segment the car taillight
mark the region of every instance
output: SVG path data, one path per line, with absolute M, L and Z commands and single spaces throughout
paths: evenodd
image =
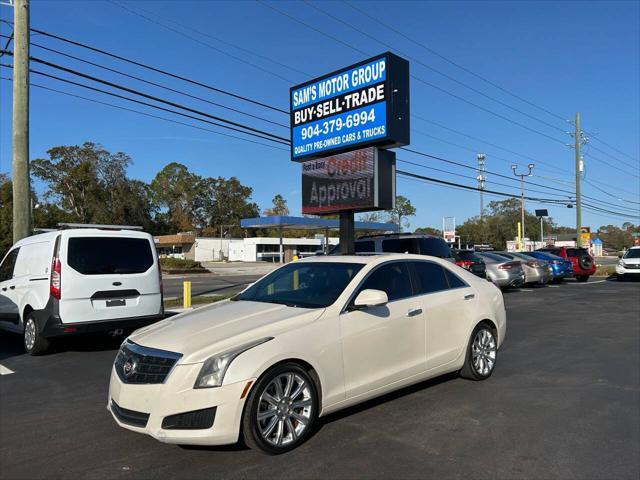
M 521 263 L 519 262 L 509 262 L 511 263 L 506 263 L 502 264 L 497 267 L 499 269 L 505 270 L 509 270 L 515 267 L 517 267 L 521 265 Z
M 50 295 L 59 300 L 61 297 L 61 263 L 58 257 L 54 257 L 52 261 L 51 269 L 50 284 Z
M 457 261 L 456 264 L 463 268 L 468 269 L 472 268 L 471 267 L 474 263 L 473 261 L 465 260 L 459 260 L 461 261 Z

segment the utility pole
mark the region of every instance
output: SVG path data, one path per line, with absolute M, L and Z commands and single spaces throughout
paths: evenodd
M 524 177 L 532 176 L 532 171 L 535 165 L 531 163 L 527 165 L 528 169 L 528 173 L 518 174 L 516 170 L 518 166 L 516 164 L 512 164 L 511 168 L 515 176 L 520 177 L 521 189 L 521 233 L 520 248 L 524 251 L 525 225 L 525 209 L 524 186 Z
M 485 181 L 486 179 L 484 175 L 485 163 L 485 158 L 486 158 L 485 154 L 480 153 L 477 154 L 478 168 L 478 174 L 477 178 L 478 182 L 478 186 L 480 193 L 480 220 L 481 226 L 483 223 L 483 191 L 485 187 Z
M 12 145 L 13 149 L 12 162 L 13 211 L 13 238 L 15 242 L 31 234 L 30 187 L 29 155 L 29 0 L 15 0 L 13 4 L 14 12 L 13 82 L 13 90 Z
M 581 228 L 582 224 L 581 215 L 581 190 L 580 186 L 581 172 L 581 159 L 580 150 L 582 139 L 582 134 L 580 126 L 580 114 L 576 112 L 575 121 L 575 132 L 574 136 L 575 144 L 575 172 L 576 194 L 576 245 L 578 248 L 582 246 L 581 237 Z

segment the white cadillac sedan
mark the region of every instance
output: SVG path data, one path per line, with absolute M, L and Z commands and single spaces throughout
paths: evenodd
M 293 449 L 311 436 L 318 417 L 447 372 L 459 372 L 465 379 L 486 380 L 494 370 L 497 352 L 505 337 L 507 319 L 500 289 L 447 261 L 432 257 L 403 254 L 390 255 L 317 257 L 292 262 L 272 272 L 230 300 L 164 320 L 134 332 L 122 345 L 114 363 L 110 382 L 108 408 L 118 425 L 168 443 L 206 445 L 232 444 L 240 440 L 274 455 Z

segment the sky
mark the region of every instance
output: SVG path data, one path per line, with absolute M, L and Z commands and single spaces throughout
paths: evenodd
M 591 205 L 640 216 L 640 1 L 495 2 L 477 1 L 384 2 L 352 2 L 370 18 L 343 2 L 169 1 L 93 1 L 31 0 L 31 26 L 287 110 L 289 87 L 388 50 L 410 59 L 411 79 L 411 148 L 475 167 L 477 153 L 486 153 L 486 170 L 512 177 L 511 163 L 526 171 L 526 163 L 535 163 L 532 182 L 570 191 L 575 178 L 570 119 L 579 111 L 588 143 L 583 147 L 585 174 L 582 191 Z M 201 176 L 234 176 L 253 189 L 253 199 L 262 209 L 270 207 L 275 193 L 286 197 L 292 214 L 300 214 L 300 165 L 290 161 L 289 152 L 157 119 L 33 87 L 30 102 L 30 158 L 43 158 L 50 147 L 94 141 L 112 152 L 123 151 L 133 158 L 128 176 L 149 182 L 166 163 L 179 162 Z M 127 64 L 35 33 L 31 41 L 269 120 L 256 119 L 133 80 L 33 46 L 31 55 L 286 137 L 289 116 Z M 443 217 L 455 217 L 457 224 L 479 213 L 479 193 L 397 177 L 397 193 L 408 197 L 417 210 L 410 227 L 441 227 Z M 399 169 L 475 187 L 475 171 L 398 150 Z M 221 129 L 32 74 L 32 83 L 222 132 Z M 11 172 L 11 81 L 0 80 L 0 172 Z M 546 208 L 559 224 L 575 226 L 575 209 L 529 201 L 527 208 Z M 583 224 L 595 227 L 639 220 L 584 210 Z M 488 173 L 486 188 L 519 195 L 519 183 Z M 569 197 L 566 193 L 528 185 L 527 195 L 539 198 Z M 12 8 L 0 5 L 0 19 L 12 20 Z M 43 65 L 31 65 L 37 70 L 72 78 Z M 12 27 L 0 23 L 0 34 L 9 35 Z M 11 77 L 8 69 L 0 68 L 1 77 Z M 387 29 L 376 20 L 381 20 L 402 34 Z M 485 194 L 485 203 L 501 198 Z M 41 194 L 45 186 L 35 181 L 36 188 Z

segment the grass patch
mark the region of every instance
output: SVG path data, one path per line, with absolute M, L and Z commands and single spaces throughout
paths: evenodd
M 615 266 L 609 265 L 599 265 L 601 266 L 597 266 L 594 276 L 605 277 L 609 277 L 616 276 L 616 273 Z
M 191 302 L 192 306 L 214 303 L 234 296 L 230 294 L 228 295 L 204 296 L 198 296 L 192 297 Z M 181 296 L 180 298 L 170 299 L 164 301 L 164 307 L 167 308 L 177 308 L 175 307 L 183 308 L 183 299 Z

